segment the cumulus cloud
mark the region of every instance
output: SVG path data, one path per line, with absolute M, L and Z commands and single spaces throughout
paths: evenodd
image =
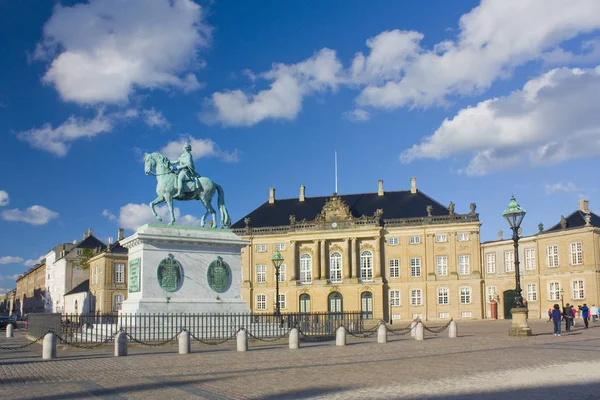
M 226 162 L 239 162 L 239 151 L 236 149 L 228 152 L 221 149 L 216 143 L 209 139 L 197 139 L 190 135 L 185 134 L 180 136 L 178 140 L 170 142 L 159 151 L 172 161 L 176 159 L 182 154 L 184 143 L 189 143 L 192 147 L 192 154 L 195 160 L 203 158 L 217 158 Z
M 344 112 L 344 117 L 349 120 L 353 122 L 362 122 L 367 121 L 371 118 L 371 114 L 367 111 L 362 109 L 356 109 L 351 110 L 345 113 Z
M 30 267 L 34 266 L 42 262 L 43 258 L 43 256 L 40 257 L 36 259 L 29 259 L 24 261 L 23 264 L 24 265 Z
M 9 196 L 7 192 L 3 190 L 0 190 L 0 206 L 7 206 L 9 203 Z
M 481 175 L 500 170 L 515 168 L 524 164 L 535 165 L 556 164 L 577 157 L 600 156 L 600 114 L 597 109 L 600 102 L 600 66 L 594 69 L 558 68 L 529 81 L 523 87 L 507 96 L 485 100 L 475 106 L 460 110 L 453 118 L 445 120 L 432 136 L 404 151 L 401 155 L 401 161 L 406 162 L 424 158 L 442 159 L 457 155 L 472 154 L 472 159 L 462 171 L 469 175 Z
M 144 121 L 148 126 L 152 127 L 169 128 L 170 124 L 161 112 L 156 110 L 153 106 L 153 108 L 147 110 L 143 110 L 143 115 Z
M 24 259 L 20 257 L 8 256 L 3 256 L 1 257 L 0 258 L 0 264 L 6 264 L 21 263 L 25 260 Z
M 42 225 L 46 224 L 60 215 L 56 212 L 39 205 L 34 205 L 24 210 L 18 209 L 3 210 L 0 214 L 1 218 L 6 221 L 19 222 L 24 222 L 33 225 Z
M 115 220 L 118 218 L 113 214 L 107 209 L 106 209 L 102 211 L 102 215 L 110 220 Z
M 561 183 L 550 184 L 546 184 L 545 187 L 546 194 L 552 194 L 561 192 L 568 193 L 579 193 L 580 189 L 573 183 L 569 182 L 565 184 Z
M 122 207 L 121 207 L 118 219 L 119 221 L 119 226 L 126 229 L 135 230 L 139 227 L 147 223 L 156 223 L 156 220 L 152 213 L 150 206 L 146 204 L 138 204 L 130 203 Z M 177 224 L 182 225 L 189 225 L 193 226 L 199 224 L 199 219 L 191 215 L 181 215 L 180 209 L 176 207 L 174 211 L 177 220 Z M 170 217 L 168 207 L 165 205 L 155 207 L 157 214 L 161 216 L 163 220 L 170 221 Z
M 192 0 L 92 0 L 69 7 L 57 5 L 43 29 L 43 37 L 34 54 L 34 58 L 49 61 L 49 66 L 42 81 L 54 86 L 63 100 L 84 104 L 111 103 L 125 103 L 136 89 L 177 88 L 185 91 L 196 90 L 202 86 L 192 72 L 204 66 L 199 52 L 210 44 L 212 28 L 204 22 L 202 8 Z

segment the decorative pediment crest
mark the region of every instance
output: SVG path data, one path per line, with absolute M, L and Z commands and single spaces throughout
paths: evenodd
M 315 218 L 315 222 L 345 221 L 351 220 L 355 220 L 351 213 L 348 205 L 338 196 L 334 195 L 326 202 L 321 211 Z
M 307 253 L 311 255 L 313 254 L 313 249 L 311 247 L 305 246 L 301 246 L 299 250 L 299 252 L 300 254 Z
M 340 246 L 336 244 L 332 244 L 331 246 L 330 244 L 329 251 L 330 253 L 337 252 L 343 252 L 343 250 Z

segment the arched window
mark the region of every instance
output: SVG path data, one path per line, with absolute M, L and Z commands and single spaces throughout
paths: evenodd
M 328 300 L 328 311 L 332 313 L 339 313 L 343 312 L 343 299 L 342 295 L 338 292 L 334 292 L 329 295 Z
M 301 294 L 299 298 L 299 312 L 302 313 L 310 313 L 311 309 L 311 299 L 310 295 L 305 293 L 306 294 Z
M 363 292 L 361 295 L 361 308 L 362 318 L 365 319 L 372 319 L 373 317 L 373 296 L 371 292 Z
M 361 280 L 373 280 L 373 255 L 371 251 L 366 250 L 366 251 L 361 252 L 360 259 Z
M 331 283 L 338 283 L 342 282 L 342 255 L 338 252 L 333 252 L 330 256 L 330 275 L 329 275 Z
M 312 283 L 312 255 L 305 253 L 300 256 L 300 281 L 304 284 L 308 284 Z

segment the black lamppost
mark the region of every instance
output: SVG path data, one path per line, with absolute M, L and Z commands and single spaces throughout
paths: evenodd
M 276 291 L 275 314 L 279 319 L 281 314 L 280 310 L 279 291 L 279 284 L 280 268 L 284 260 L 284 259 L 277 249 L 274 255 L 271 260 L 275 268 Z
M 562 310 L 564 310 L 564 299 L 563 301 L 564 295 L 564 289 L 561 288 L 559 292 L 560 294 Z

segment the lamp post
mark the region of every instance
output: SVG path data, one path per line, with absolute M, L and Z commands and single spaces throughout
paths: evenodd
M 276 291 L 275 314 L 278 319 L 281 314 L 280 310 L 279 291 L 279 284 L 280 268 L 284 260 L 284 259 L 277 249 L 271 260 L 275 268 L 276 286 Z
M 564 289 L 561 288 L 559 292 L 560 293 L 560 297 L 561 301 L 562 310 L 564 310 L 564 299 L 563 301 L 564 295 Z
M 519 229 L 527 210 L 520 207 L 513 195 L 507 207 L 502 214 L 507 221 L 513 233 L 515 273 L 515 304 L 511 311 L 513 318 L 513 323 L 509 332 L 509 336 L 531 336 L 532 332 L 527 323 L 527 309 L 523 303 L 522 291 L 520 278 L 518 246 L 519 234 Z

